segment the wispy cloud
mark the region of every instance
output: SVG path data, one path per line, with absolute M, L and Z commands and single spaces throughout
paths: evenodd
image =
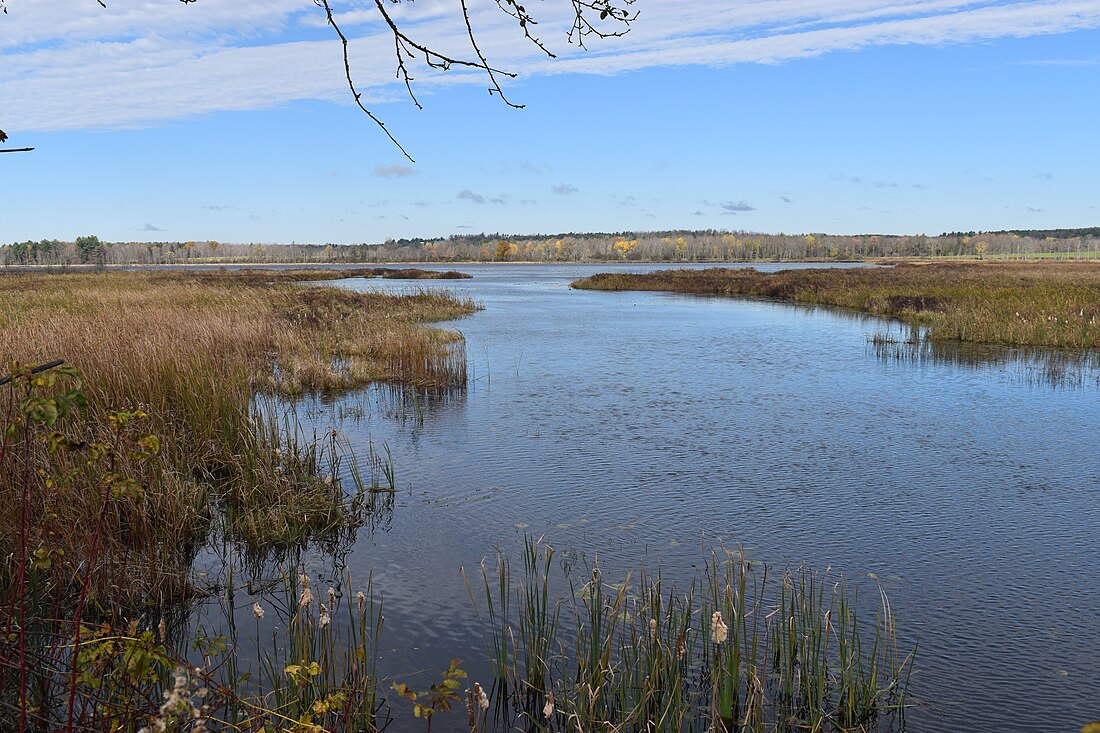
M 485 196 L 475 193 L 469 189 L 464 189 L 458 193 L 456 197 L 461 200 L 469 201 L 478 204 L 485 204 L 487 200 Z
M 501 194 L 498 196 L 491 197 L 476 193 L 469 189 L 464 189 L 458 193 L 456 197 L 461 200 L 469 201 L 478 204 L 498 204 L 502 205 L 508 203 L 508 198 L 506 194 Z
M 753 211 L 757 209 L 744 201 L 740 201 L 734 202 L 730 201 L 721 204 L 721 208 L 727 213 L 733 214 Z
M 547 164 L 537 164 L 530 161 L 522 161 L 518 164 L 520 170 L 524 172 L 536 175 L 542 175 L 550 172 L 553 170 L 551 165 Z
M 552 186 L 551 189 L 552 193 L 559 195 L 570 195 L 578 192 L 579 190 L 577 187 L 571 184 L 564 183 Z
M 375 165 L 374 171 L 374 175 L 378 177 L 389 178 L 400 178 L 414 175 L 418 172 L 410 166 L 400 164 L 386 165 Z
M 0 27 L 0 92 L 6 119 L 17 119 L 22 130 L 86 129 L 139 126 L 217 111 L 271 108 L 298 100 L 326 100 L 350 104 L 339 64 L 333 62 L 334 39 L 323 27 L 325 18 L 312 4 L 294 0 L 251 2 L 212 0 L 197 4 L 109 3 L 106 9 L 73 0 L 12 4 Z M 1029 0 L 996 4 L 967 0 L 899 0 L 890 4 L 863 0 L 819 0 L 815 2 L 701 3 L 696 0 L 666 0 L 647 4 L 630 33 L 585 52 L 567 44 L 555 45 L 558 59 L 548 59 L 516 32 L 514 21 L 491 5 L 472 11 L 480 42 L 495 66 L 528 75 L 574 73 L 610 75 L 647 68 L 691 65 L 724 66 L 740 63 L 775 63 L 882 45 L 948 45 L 1100 28 L 1100 4 L 1095 0 Z M 349 51 L 365 104 L 375 104 L 405 96 L 393 73 L 392 41 L 374 14 L 361 8 L 343 14 L 353 31 Z M 409 33 L 449 53 L 470 53 L 462 21 L 444 2 L 397 4 L 391 10 Z M 421 67 L 412 71 L 422 87 L 485 82 L 480 75 L 460 71 L 442 72 Z M 570 25 L 568 2 L 541 8 L 543 37 Z M 1094 59 L 1053 60 L 1035 63 L 1092 64 Z
M 147 232 L 161 232 L 165 230 L 150 223 L 145 223 L 141 230 Z
M 1009 65 L 1016 66 L 1038 66 L 1061 67 L 1083 67 L 1100 65 L 1100 56 L 1088 58 L 1071 58 L 1049 59 L 1041 59 L 1011 62 Z

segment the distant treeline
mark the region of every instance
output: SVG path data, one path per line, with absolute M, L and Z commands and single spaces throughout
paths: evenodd
M 721 262 L 765 260 L 853 260 L 889 257 L 1014 257 L 1049 256 L 1069 258 L 1100 256 L 1100 227 L 1083 229 L 947 233 L 937 236 L 915 235 L 885 235 L 769 234 L 712 230 L 541 235 L 470 234 L 431 239 L 392 239 L 380 244 L 230 244 L 213 241 L 110 243 L 93 236 L 78 237 L 75 241 L 42 240 L 0 245 L 0 265 L 65 266 L 79 264 L 105 265 L 140 264 L 263 263 L 524 261 L 555 262 L 600 261 Z

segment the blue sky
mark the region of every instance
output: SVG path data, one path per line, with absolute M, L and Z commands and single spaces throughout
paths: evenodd
M 413 67 L 415 89 L 425 109 L 415 109 L 394 73 L 393 47 L 370 2 L 334 4 L 351 44 L 351 62 L 365 99 L 417 161 L 409 162 L 351 102 L 343 78 L 339 45 L 311 0 L 204 0 L 188 5 L 159 0 L 109 0 L 107 10 L 84 0 L 9 0 L 0 21 L 0 125 L 15 146 L 35 146 L 35 152 L 0 155 L 0 242 L 94 234 L 111 241 L 215 239 L 228 242 L 357 242 L 480 231 L 541 232 L 719 228 L 774 232 L 933 233 L 956 230 L 1100 225 L 1100 1 L 1026 2 L 816 0 L 812 2 L 636 0 L 637 19 L 627 37 L 590 42 L 587 52 L 566 43 L 566 0 L 541 0 L 539 34 L 560 57 L 548 60 L 522 39 L 492 1 L 469 3 L 483 49 L 496 66 L 520 73 L 504 89 L 524 110 L 510 109 L 487 94 L 483 75 Z M 394 6 L 406 28 L 437 47 L 468 56 L 457 1 L 418 0 Z

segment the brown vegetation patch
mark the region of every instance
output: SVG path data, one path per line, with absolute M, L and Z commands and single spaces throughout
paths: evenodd
M 941 262 L 902 263 L 889 268 L 833 268 L 789 270 L 771 273 L 748 269 L 669 270 L 643 274 L 601 274 L 575 282 L 577 288 L 611 290 L 650 290 L 772 298 L 785 301 L 838 306 L 898 318 L 927 328 L 931 339 L 1034 346 L 1092 348 L 1100 346 L 1100 262 Z
M 947 300 L 941 297 L 931 296 L 898 295 L 888 297 L 886 303 L 886 312 L 897 314 L 906 311 L 920 312 L 925 311 L 944 312 L 947 308 Z
M 80 576 L 95 580 L 96 592 L 137 603 L 185 594 L 191 560 L 215 516 L 221 513 L 228 535 L 255 544 L 291 542 L 341 526 L 345 497 L 333 478 L 333 450 L 288 439 L 281 425 L 261 420 L 253 405 L 257 391 L 278 394 L 337 390 L 382 380 L 435 388 L 466 384 L 465 354 L 459 334 L 421 325 L 473 312 L 472 304 L 441 292 L 407 294 L 365 293 L 271 281 L 271 272 L 123 272 L 52 275 L 25 273 L 0 275 L 0 378 L 13 360 L 28 366 L 61 359 L 81 373 L 88 406 L 71 412 L 59 429 L 79 445 L 111 445 L 111 459 L 88 464 L 85 452 L 51 451 L 42 436 L 0 449 L 0 505 L 10 508 L 0 514 L 0 588 L 10 577 L 18 543 L 58 554 L 56 587 L 63 590 L 77 575 L 65 569 L 81 566 Z M 48 398 L 73 384 L 66 378 L 53 387 L 22 379 L 0 388 L 0 415 L 11 421 L 29 396 Z M 131 478 L 141 490 L 121 494 L 104 509 L 103 476 Z M 158 436 L 160 451 L 139 459 L 126 441 L 147 434 Z M 126 432 L 119 431 L 115 411 L 134 413 Z M 98 562 L 88 556 L 92 547 L 99 547 Z M 24 517 L 12 507 L 27 507 Z

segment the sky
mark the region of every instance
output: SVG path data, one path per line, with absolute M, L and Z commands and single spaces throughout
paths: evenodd
M 494 0 L 467 0 L 477 46 L 494 67 L 517 75 L 497 78 L 514 109 L 489 92 L 492 81 L 474 68 L 431 69 L 416 57 L 406 59 L 419 110 L 398 75 L 393 38 L 372 0 L 331 4 L 348 41 L 352 75 L 367 107 L 384 122 L 415 163 L 354 105 L 345 77 L 340 41 L 313 0 L 106 0 L 0 0 L 0 124 L 11 147 L 35 147 L 34 152 L 0 154 L 0 243 L 95 234 L 108 241 L 179 241 L 353 243 L 480 232 L 527 233 L 708 229 L 784 232 L 935 234 L 945 231 L 1100 226 L 1100 0 L 986 2 L 961 0 L 637 0 L 628 8 L 637 15 L 623 36 L 569 43 L 570 0 L 531 0 L 529 29 L 556 57 L 541 52 Z M 404 32 L 423 45 L 458 59 L 476 59 L 458 0 L 387 1 L 383 5 Z

